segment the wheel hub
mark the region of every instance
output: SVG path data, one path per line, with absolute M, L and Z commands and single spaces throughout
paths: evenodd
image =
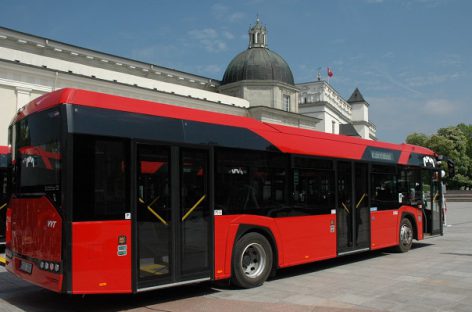
M 406 225 L 402 225 L 400 233 L 401 241 L 401 243 L 405 246 L 407 246 L 411 244 L 412 242 L 413 236 L 411 228 Z
M 264 270 L 266 265 L 266 261 L 267 257 L 264 248 L 260 244 L 256 243 L 252 243 L 252 244 L 247 245 L 242 254 L 240 263 L 242 270 L 247 277 L 254 278 L 258 277 Z

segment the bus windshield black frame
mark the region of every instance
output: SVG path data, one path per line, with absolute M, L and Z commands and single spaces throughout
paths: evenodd
M 13 154 L 12 160 L 14 181 L 13 192 L 20 196 L 31 195 L 45 195 L 55 204 L 59 203 L 60 199 L 61 183 L 61 139 L 62 127 L 61 112 L 60 108 L 53 108 L 27 117 L 18 121 L 12 128 Z

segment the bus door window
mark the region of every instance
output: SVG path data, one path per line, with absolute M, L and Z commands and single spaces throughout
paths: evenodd
M 139 278 L 144 279 L 154 277 L 168 276 L 170 272 L 171 213 L 170 202 L 170 185 L 169 148 L 158 146 L 138 145 L 137 201 L 138 235 L 139 245 L 138 249 L 139 265 Z
M 422 195 L 423 211 L 425 215 L 424 218 L 424 233 L 432 233 L 432 221 L 431 223 L 432 217 L 431 209 L 432 189 L 432 171 L 427 169 L 423 169 L 421 174 L 422 180 Z
M 208 163 L 207 151 L 182 149 L 181 154 L 181 210 L 180 208 L 181 236 L 182 274 L 188 274 L 194 272 L 203 272 L 209 270 L 210 228 L 210 218 L 208 186 Z
M 352 228 L 353 223 L 352 206 L 352 174 L 351 170 L 352 166 L 351 163 L 345 162 L 338 162 L 337 186 L 338 202 L 337 216 L 338 224 L 337 228 L 338 236 L 338 251 L 345 251 L 346 248 L 350 249 L 353 245 Z
M 442 191 L 441 184 L 440 171 L 434 171 L 432 175 L 433 178 L 431 188 L 432 199 L 431 203 L 432 217 L 433 218 L 432 223 L 432 229 L 434 235 L 440 232 L 441 222 L 441 218 L 442 196 Z
M 370 237 L 370 211 L 368 193 L 368 164 L 356 163 L 355 166 L 355 184 L 354 188 L 355 200 L 353 208 L 355 212 L 355 230 L 354 234 L 355 238 L 355 246 L 358 248 L 365 248 L 369 247 Z

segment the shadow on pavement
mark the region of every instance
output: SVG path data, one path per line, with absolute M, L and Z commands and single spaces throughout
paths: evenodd
M 294 276 L 311 273 L 323 270 L 353 263 L 379 257 L 387 256 L 392 253 L 397 253 L 389 249 L 382 249 L 373 251 L 365 252 L 344 256 L 337 258 L 320 261 L 288 268 L 278 270 L 276 276 L 270 280 L 274 280 L 293 277 Z M 412 252 L 415 248 L 416 249 L 430 246 L 435 244 L 420 242 L 414 242 L 411 248 Z
M 288 278 L 295 276 L 311 273 L 321 271 L 327 269 L 349 264 L 373 258 L 375 258 L 387 255 L 387 253 L 383 251 L 372 251 L 370 252 L 364 252 L 356 254 L 349 255 L 337 258 L 320 261 L 311 263 L 288 268 L 280 269 L 277 271 L 277 275 L 270 280 L 274 280 Z
M 194 297 L 199 297 L 217 292 L 219 291 L 211 288 L 211 283 L 201 283 L 199 284 L 170 288 L 132 295 L 85 295 L 87 296 L 59 294 L 33 286 L 27 286 L 17 293 L 1 296 L 4 301 L 24 311 L 85 311 L 89 312 L 94 311 L 120 311 L 130 309 L 137 309 L 152 305 L 178 300 L 188 299 Z
M 226 280 L 213 283 L 208 282 L 159 290 L 132 295 L 88 295 L 84 296 L 60 294 L 55 293 L 6 276 L 7 272 L 0 272 L 0 281 L 11 280 L 11 287 L 4 287 L 0 295 L 0 299 L 21 310 L 28 311 L 85 311 L 89 312 L 98 311 L 118 311 L 132 309 L 147 311 L 147 307 L 169 302 L 200 297 L 216 293 L 226 289 L 234 289 Z M 277 275 L 272 280 L 283 279 L 345 265 L 380 257 L 387 256 L 392 252 L 388 250 L 379 250 L 350 255 L 346 256 L 278 270 Z M 434 245 L 430 243 L 413 243 L 412 250 Z

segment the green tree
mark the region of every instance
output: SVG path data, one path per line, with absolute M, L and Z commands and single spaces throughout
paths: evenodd
M 420 146 L 427 147 L 427 142 L 429 141 L 429 137 L 426 135 L 422 133 L 418 133 L 414 132 L 416 133 L 409 134 L 406 139 L 406 142 L 409 144 L 418 145 Z
M 430 136 L 419 133 L 411 133 L 406 139 L 407 143 L 426 147 L 431 149 L 437 153 L 453 160 L 455 164 L 456 172 L 456 176 L 451 179 L 445 179 L 448 183 L 449 187 L 456 188 L 463 186 L 467 186 L 472 187 L 472 125 L 458 124 L 460 125 L 454 127 L 440 128 L 437 133 Z

